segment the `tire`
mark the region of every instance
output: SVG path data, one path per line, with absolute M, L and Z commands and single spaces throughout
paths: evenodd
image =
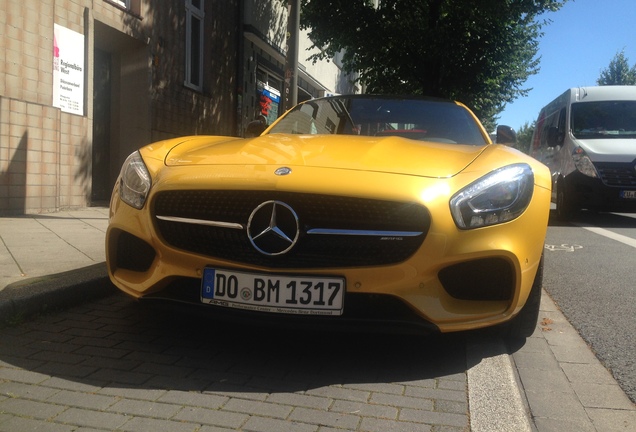
M 556 214 L 559 220 L 563 221 L 567 221 L 572 220 L 575 214 L 575 210 L 570 200 L 567 196 L 565 192 L 565 188 L 563 182 L 560 182 L 557 187 Z
M 525 304 L 521 310 L 512 320 L 507 323 L 503 324 L 503 335 L 507 338 L 515 340 L 520 339 L 525 339 L 534 333 L 538 321 L 542 289 L 544 256 L 542 255 L 529 296 Z

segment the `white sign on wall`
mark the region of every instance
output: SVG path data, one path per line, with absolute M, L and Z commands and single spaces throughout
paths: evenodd
M 54 23 L 53 71 L 53 106 L 60 108 L 64 112 L 80 115 L 84 114 L 84 47 L 85 39 L 83 35 Z

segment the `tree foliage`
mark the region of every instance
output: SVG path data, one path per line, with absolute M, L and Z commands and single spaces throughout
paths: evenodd
M 527 122 L 518 129 L 517 134 L 517 141 L 514 147 L 526 153 L 528 153 L 532 139 L 536 124 L 537 123 L 533 121 L 531 124 Z
M 538 72 L 539 60 L 536 56 L 542 26 L 548 22 L 539 18 L 546 12 L 558 10 L 567 0 L 409 0 L 379 0 L 377 8 L 372 0 L 301 0 L 301 27 L 308 29 L 311 40 L 322 52 L 314 56 L 314 60 L 330 58 L 343 51 L 343 67 L 348 72 L 356 72 L 369 93 L 415 94 L 449 98 L 461 101 L 471 107 L 487 126 L 493 126 L 497 114 L 501 112 L 506 104 L 529 92 L 521 87 L 529 76 Z
M 630 69 L 628 61 L 624 54 L 624 50 L 615 55 L 615 57 L 610 61 L 609 65 L 606 69 L 602 70 L 600 76 L 597 80 L 597 84 L 602 86 L 605 85 L 636 85 L 636 64 Z

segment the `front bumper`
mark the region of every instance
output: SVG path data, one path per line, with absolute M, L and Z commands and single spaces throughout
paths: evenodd
M 112 201 L 110 222 L 107 234 L 106 252 L 109 275 L 116 286 L 131 296 L 149 301 L 158 300 L 200 306 L 212 314 L 243 318 L 250 317 L 292 322 L 304 318 L 230 310 L 200 303 L 199 292 L 203 269 L 208 266 L 230 269 L 278 274 L 317 274 L 343 276 L 346 280 L 345 312 L 342 316 L 320 318 L 319 322 L 334 323 L 348 321 L 357 322 L 363 326 L 409 328 L 430 331 L 450 332 L 485 327 L 505 322 L 518 313 L 528 297 L 543 250 L 548 214 L 549 190 L 538 189 L 529 208 L 517 220 L 492 227 L 461 231 L 456 228 L 449 213 L 447 202 L 429 203 L 427 207 L 431 214 L 430 228 L 421 246 L 412 256 L 399 262 L 385 265 L 320 268 L 273 268 L 194 253 L 168 245 L 162 237 L 150 212 L 146 210 L 136 210 L 121 202 L 115 193 Z

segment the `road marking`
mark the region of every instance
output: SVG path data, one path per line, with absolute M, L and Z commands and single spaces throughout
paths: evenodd
M 623 235 L 618 234 L 609 230 L 603 229 L 604 228 L 586 226 L 578 223 L 573 224 L 577 226 L 585 229 L 589 231 L 622 243 L 632 247 L 636 248 L 636 239 L 631 238 Z

